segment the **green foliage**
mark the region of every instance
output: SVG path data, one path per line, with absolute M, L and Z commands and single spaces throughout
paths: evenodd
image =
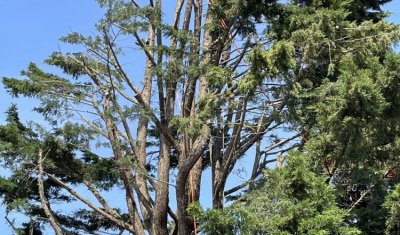
M 267 128 L 280 124 L 304 134 L 300 148 L 288 155 L 285 167 L 265 171 L 264 177 L 253 183 L 244 196 L 225 209 L 204 211 L 199 204 L 192 204 L 188 210 L 199 221 L 201 232 L 209 234 L 383 234 L 397 234 L 399 229 L 399 195 L 398 176 L 386 180 L 384 173 L 389 169 L 399 170 L 398 157 L 400 153 L 400 55 L 393 52 L 391 46 L 400 39 L 399 27 L 384 20 L 385 15 L 380 6 L 390 0 L 373 1 L 307 0 L 280 1 L 270 0 L 213 0 L 207 7 L 213 15 L 212 22 L 201 29 L 200 35 L 211 35 L 214 41 L 208 48 L 197 48 L 197 33 L 158 21 L 159 8 L 152 3 L 137 8 L 134 1 L 98 0 L 101 6 L 107 7 L 105 16 L 96 26 L 101 36 L 92 37 L 74 33 L 62 37 L 61 41 L 83 47 L 87 51 L 76 53 L 53 53 L 45 62 L 60 69 L 69 79 L 45 72 L 32 62 L 22 74 L 26 79 L 3 78 L 3 83 L 10 94 L 37 98 L 42 102 L 35 110 L 44 115 L 53 124 L 48 130 L 35 124 L 25 125 L 20 121 L 15 105 L 7 111 L 7 123 L 0 125 L 0 140 L 1 164 L 12 171 L 9 177 L 0 178 L 0 195 L 8 211 L 19 210 L 34 220 L 24 225 L 26 231 L 29 226 L 37 228 L 46 215 L 39 206 L 37 162 L 39 150 L 44 150 L 46 156 L 43 165 L 45 172 L 54 175 L 70 185 L 81 185 L 85 179 L 104 192 L 122 186 L 121 172 L 134 172 L 134 177 L 140 178 L 153 169 L 151 159 L 146 166 L 139 166 L 135 155 L 136 147 L 143 141 L 149 151 L 158 152 L 160 131 L 157 126 L 149 131 L 146 140 L 133 140 L 131 130 L 139 117 L 159 117 L 179 146 L 182 135 L 190 139 L 184 142 L 184 147 L 196 149 L 199 134 L 221 134 L 221 156 L 233 140 L 232 153 L 249 143 L 259 129 L 261 116 L 271 120 Z M 144 45 L 144 49 L 156 62 L 148 71 L 161 98 L 172 101 L 176 91 L 191 92 L 191 88 L 197 89 L 199 78 L 206 78 L 206 94 L 194 102 L 195 117 L 175 116 L 166 121 L 159 112 L 153 110 L 164 105 L 158 104 L 149 108 L 138 105 L 139 93 L 136 82 L 130 79 L 115 56 L 124 57 L 125 46 L 118 47 L 117 35 L 141 37 L 149 27 L 157 34 L 156 45 Z M 92 211 L 80 209 L 69 215 L 55 212 L 56 219 L 66 228 L 76 231 L 96 232 L 100 229 L 118 229 L 116 225 Z M 236 33 L 249 38 L 249 48 L 244 55 L 245 63 L 216 62 L 222 58 L 212 58 L 210 64 L 203 65 L 201 55 L 213 56 L 233 45 L 231 36 Z M 45 179 L 45 193 L 50 203 L 69 203 L 72 199 L 53 181 Z M 112 147 L 115 157 L 102 157 L 92 151 L 93 141 L 108 138 L 109 142 L 101 147 Z M 171 149 L 170 167 L 178 165 L 177 149 Z M 82 123 L 64 122 L 73 112 L 81 118 Z M 280 111 L 269 101 L 280 98 L 284 108 Z M 257 24 L 266 20 L 265 35 L 259 34 Z M 236 123 L 242 110 L 252 114 L 243 114 L 244 123 Z M 122 221 L 129 221 L 129 216 L 117 210 Z M 232 136 L 231 126 L 238 127 L 239 136 Z M 162 40 L 177 42 L 173 46 L 162 44 Z M 136 188 L 140 206 L 142 193 Z M 230 59 L 240 55 L 234 50 Z M 141 208 L 137 210 L 141 217 L 145 210 Z M 210 150 L 195 154 L 208 155 Z M 157 99 L 150 97 L 150 106 Z M 230 29 L 220 27 L 224 22 Z
M 358 13 L 352 12 L 353 2 L 344 2 L 334 5 L 332 0 L 318 6 L 317 1 L 308 1 L 306 6 L 292 7 L 290 11 L 307 14 L 309 18 L 293 16 L 291 34 L 284 34 L 284 29 L 276 36 L 295 41 L 296 52 L 301 50 L 302 60 L 296 77 L 303 88 L 294 107 L 309 134 L 304 151 L 310 154 L 316 172 L 324 170 L 329 177 L 330 184 L 336 188 L 339 206 L 350 211 L 347 221 L 350 225 L 355 226 L 364 234 L 382 234 L 385 230 L 385 218 L 388 212 L 382 208 L 387 191 L 399 180 L 397 176 L 390 180 L 382 177 L 388 169 L 397 169 L 399 125 L 398 119 L 393 116 L 399 109 L 394 97 L 398 92 L 398 66 L 400 61 L 398 55 L 392 52 L 391 45 L 399 40 L 398 26 L 390 24 L 382 20 L 363 20 L 351 21 Z M 334 14 L 341 11 L 341 16 Z M 276 33 L 272 29 L 269 33 Z M 332 19 L 325 22 L 328 17 Z M 289 22 L 285 28 L 290 26 Z
M 90 181 L 100 189 L 107 190 L 120 184 L 120 176 L 116 173 L 117 165 L 113 158 L 103 158 L 89 151 L 89 143 L 93 139 L 94 131 L 86 126 L 68 122 L 62 127 L 55 128 L 51 132 L 45 131 L 41 128 L 35 128 L 25 125 L 20 121 L 17 108 L 14 104 L 7 112 L 7 123 L 0 126 L 0 150 L 2 154 L 1 163 L 3 167 L 12 171 L 10 176 L 0 178 L 0 194 L 2 201 L 6 206 L 8 212 L 19 210 L 39 223 L 45 216 L 43 211 L 38 205 L 40 204 L 37 184 L 38 178 L 37 165 L 39 148 L 43 150 L 45 157 L 44 168 L 47 173 L 54 175 L 67 183 L 74 184 L 80 184 L 84 179 Z M 98 218 L 97 214 L 90 212 L 91 219 L 82 217 L 79 211 L 73 216 L 56 215 L 64 226 L 74 229 L 84 228 L 88 231 L 96 230 L 100 227 L 109 228 L 115 228 L 113 224 Z M 44 182 L 45 190 L 45 195 L 50 202 L 61 203 L 70 203 L 73 199 L 66 194 L 59 185 L 47 178 Z
M 227 67 L 223 67 L 210 65 L 205 68 L 205 72 L 204 72 L 208 82 L 209 82 L 210 86 L 217 88 L 221 88 L 224 85 L 231 81 L 232 71 Z
M 8 92 L 17 97 L 20 95 L 29 96 L 27 97 L 37 96 L 50 88 L 53 83 L 58 84 L 58 91 L 63 91 L 61 90 L 69 86 L 66 80 L 59 77 L 54 74 L 46 73 L 39 68 L 34 63 L 30 63 L 27 70 L 21 72 L 21 74 L 30 78 L 29 80 L 24 80 L 11 78 L 3 77 L 3 82 L 6 87 Z
M 221 95 L 219 95 L 211 93 L 207 93 L 197 104 L 199 111 L 198 119 L 202 120 L 206 120 L 210 118 L 212 118 L 213 114 L 215 114 L 215 110 L 219 110 L 220 109 L 225 97 L 221 97 Z
M 190 136 L 194 136 L 198 135 L 201 131 L 201 128 L 203 123 L 201 120 L 197 119 L 181 117 L 173 117 L 171 121 L 169 123 L 169 128 L 171 128 L 171 130 L 176 130 L 178 134 L 186 134 Z
M 326 82 L 316 91 L 318 102 L 309 108 L 314 111 L 319 128 L 316 138 L 318 145 L 313 147 L 320 150 L 327 149 L 320 155 L 334 154 L 332 157 L 337 160 L 350 162 L 353 161 L 358 163 L 365 162 L 370 162 L 374 159 L 378 160 L 389 160 L 382 155 L 389 156 L 388 152 L 396 151 L 398 130 L 399 123 L 391 117 L 394 110 L 398 110 L 396 102 L 392 102 L 393 93 L 396 86 L 391 86 L 389 92 L 387 83 L 393 84 L 392 82 L 398 79 L 398 76 L 389 71 L 393 69 L 394 64 L 400 63 L 400 59 L 395 62 L 393 56 L 389 56 L 387 61 L 379 62 L 379 58 L 375 57 L 367 58 L 361 65 L 357 65 L 356 59 L 350 56 L 343 58 L 339 68 L 340 74 L 336 82 Z M 329 146 L 335 146 L 334 149 L 329 150 Z
M 226 208 L 222 210 L 208 210 L 204 211 L 198 203 L 194 203 L 189 206 L 188 210 L 190 214 L 199 220 L 200 226 L 201 231 L 207 234 L 212 235 L 230 235 L 241 234 L 245 235 L 256 234 L 263 234 L 257 232 L 261 231 L 260 226 L 261 222 L 256 214 L 253 213 L 244 209 L 239 209 L 231 207 Z
M 265 59 L 267 63 L 267 67 L 269 76 L 277 75 L 294 69 L 296 64 L 295 57 L 295 50 L 294 46 L 292 42 L 280 41 L 276 43 L 266 52 Z M 253 67 L 258 65 L 256 63 L 252 63 Z
M 314 164 L 307 155 L 296 152 L 290 154 L 286 166 L 272 170 L 268 170 L 263 181 L 257 184 L 255 189 L 251 190 L 240 200 L 224 210 L 208 211 L 204 212 L 197 209 L 197 215 L 200 219 L 200 224 L 202 231 L 212 234 L 361 234 L 358 229 L 350 226 L 345 222 L 347 214 L 345 210 L 339 208 L 336 203 L 336 197 L 335 190 L 326 183 L 326 178 L 320 176 L 312 171 Z M 231 233 L 224 233 L 227 231 L 234 231 Z
M 389 0 L 362 0 L 364 1 L 356 0 L 352 0 L 350 6 L 352 13 L 349 17 L 350 20 L 355 20 L 359 22 L 363 20 L 367 20 L 378 21 L 387 15 L 388 13 L 382 11 L 381 6 L 391 1 Z
M 218 19 L 230 20 L 232 25 L 237 28 L 239 33 L 244 36 L 257 31 L 256 25 L 263 21 L 264 16 L 267 17 L 273 13 L 276 13 L 279 8 L 279 1 L 273 0 L 265 0 L 261 1 L 255 0 L 216 0 L 212 6 L 212 12 L 216 15 Z M 219 27 L 216 24 L 215 27 Z
M 389 212 L 388 217 L 386 221 L 386 234 L 398 234 L 400 231 L 400 223 L 399 225 L 400 217 L 400 184 L 397 184 L 393 189 L 387 196 L 385 200 L 384 206 Z

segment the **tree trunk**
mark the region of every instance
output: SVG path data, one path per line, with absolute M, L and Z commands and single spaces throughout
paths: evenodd
M 187 177 L 189 176 L 188 172 L 185 172 L 179 171 L 178 176 L 177 174 L 176 189 L 177 204 L 178 230 L 178 235 L 186 235 L 191 234 L 192 229 L 193 230 L 191 225 L 191 221 L 186 212 L 186 211 L 188 204 L 188 198 L 186 184 L 187 186 Z
M 143 175 L 147 174 L 146 169 L 146 146 L 148 126 L 148 117 L 145 115 L 141 115 L 138 124 L 137 133 L 137 137 L 136 158 L 139 169 L 138 170 L 139 174 L 136 175 L 136 181 L 138 193 L 137 193 L 141 203 L 140 202 L 141 211 L 146 229 L 149 230 L 151 229 L 152 212 L 148 210 L 150 209 L 144 203 L 150 201 L 150 197 L 147 186 L 147 178 Z M 151 92 L 152 86 L 152 80 L 151 71 L 152 65 L 151 61 L 147 58 L 146 64 L 144 80 L 144 86 L 141 95 L 146 105 L 150 105 Z M 148 28 L 148 37 L 149 45 L 152 46 L 154 45 L 154 30 L 151 24 Z
M 153 234 L 162 235 L 168 235 L 167 223 L 168 221 L 168 205 L 169 197 L 168 199 L 169 191 L 169 179 L 170 157 L 170 146 L 162 135 L 160 137 L 160 150 L 158 168 L 158 180 L 156 183 L 156 194 L 154 211 L 153 226 Z

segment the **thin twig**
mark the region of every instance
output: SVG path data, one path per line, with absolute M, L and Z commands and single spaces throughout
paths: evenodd
M 375 186 L 373 185 L 369 187 L 360 197 L 354 204 L 353 203 L 351 207 L 348 211 L 349 214 L 364 198 L 367 194 L 371 192 L 371 189 Z

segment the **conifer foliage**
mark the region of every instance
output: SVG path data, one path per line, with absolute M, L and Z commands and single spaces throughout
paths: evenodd
M 40 102 L 35 111 L 42 114 L 48 124 L 22 123 L 15 104 L 7 111 L 7 123 L 0 126 L 1 164 L 11 175 L 0 179 L 0 195 L 8 213 L 19 211 L 27 218 L 24 224 L 15 224 L 7 217 L 10 224 L 18 234 L 43 234 L 51 228 L 55 234 L 99 234 L 112 232 L 161 235 L 170 234 L 185 235 L 195 233 L 224 234 L 395 234 L 399 231 L 398 184 L 399 131 L 400 57 L 391 47 L 399 40 L 399 27 L 386 21 L 387 14 L 380 9 L 387 1 L 341 1 L 337 0 L 275 1 L 176 0 L 174 11 L 168 11 L 171 2 L 151 1 L 98 0 L 106 15 L 96 24 L 97 34 L 85 35 L 75 32 L 62 37 L 61 41 L 82 49 L 75 52 L 54 52 L 45 63 L 58 68 L 60 73 L 49 73 L 32 62 L 22 74 L 22 78 L 3 78 L 3 83 L 11 95 L 29 97 Z M 237 163 L 243 159 L 252 163 L 246 181 L 227 189 L 228 178 L 234 175 Z M 212 198 L 212 209 L 204 211 L 199 203 L 201 197 Z M 201 179 L 203 171 L 212 171 L 209 183 Z M 211 195 L 200 195 L 200 188 L 210 186 Z M 70 212 L 57 205 L 79 204 Z M 276 167 L 268 170 L 268 164 L 276 161 Z M 234 203 L 225 208 L 227 198 Z

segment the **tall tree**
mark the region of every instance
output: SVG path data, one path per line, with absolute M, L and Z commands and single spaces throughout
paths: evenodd
M 300 149 L 308 160 L 315 165 L 307 170 L 326 178 L 326 185 L 335 188 L 337 206 L 345 210 L 348 216 L 335 219 L 356 227 L 364 234 L 396 234 L 399 224 L 395 222 L 398 217 L 398 188 L 393 187 L 399 182 L 398 169 L 398 105 L 397 98 L 399 55 L 391 48 L 399 39 L 399 27 L 384 21 L 385 13 L 380 11 L 380 5 L 385 2 L 367 1 L 360 5 L 355 1 L 295 1 L 281 7 L 276 17 L 272 19 L 268 34 L 276 40 L 276 44 L 287 45 L 296 52 L 293 56 L 296 65 L 287 67 L 285 71 L 292 71 L 286 79 L 295 84 L 298 89 L 289 106 L 295 125 L 299 125 L 304 131 L 303 144 Z M 271 216 L 257 224 L 257 215 L 254 208 L 276 208 L 281 200 L 289 200 L 288 205 L 300 205 L 303 210 L 315 207 L 292 197 L 291 190 L 297 190 L 297 183 L 284 189 L 281 195 L 276 195 L 280 190 L 276 185 L 248 192 L 254 198 L 246 206 L 238 203 L 225 213 L 220 211 L 200 213 L 205 219 L 205 229 L 213 227 L 249 229 L 240 222 L 251 220 L 252 231 L 266 231 L 259 228 L 262 224 L 270 224 L 270 228 L 276 228 L 292 233 L 308 234 L 297 225 L 305 222 L 285 220 L 284 214 L 290 218 L 297 210 L 294 206 L 286 212 L 267 210 L 264 217 Z M 318 205 L 318 199 L 313 196 L 311 188 L 306 198 L 313 201 Z M 290 181 L 291 177 L 281 176 L 272 182 Z M 295 168 L 288 162 L 287 171 L 300 171 L 301 167 Z M 322 214 L 311 214 L 312 219 L 318 218 L 323 219 Z M 277 177 L 283 170 L 277 169 L 272 176 Z M 267 172 L 266 182 L 271 182 L 271 173 Z M 308 175 L 302 172 L 304 182 Z M 219 219 L 218 213 L 227 216 Z M 309 220 L 308 215 L 299 219 Z M 281 219 L 274 221 L 275 216 Z M 325 234 L 336 234 L 332 231 Z M 278 223 L 283 223 L 284 228 Z
M 294 147 L 298 133 L 281 140 L 276 130 L 282 129 L 286 114 L 286 92 L 292 86 L 280 82 L 258 64 L 260 55 L 273 59 L 283 49 L 276 47 L 268 55 L 261 55 L 266 40 L 262 34 L 258 35 L 255 25 L 262 15 L 274 10 L 277 5 L 275 1 L 259 3 L 252 1 L 177 1 L 173 17 L 164 16 L 165 5 L 160 0 L 141 5 L 133 1 L 98 1 L 106 10 L 105 16 L 97 25 L 98 35 L 90 36 L 72 33 L 62 38 L 63 42 L 80 45 L 84 50 L 76 53 L 54 53 L 45 61 L 65 72 L 63 76 L 47 73 L 32 63 L 24 73 L 25 79 L 3 78 L 3 82 L 11 94 L 38 98 L 42 103 L 36 108 L 51 124 L 46 127 L 28 127 L 19 122 L 11 121 L 3 127 L 2 139 L 4 166 L 13 170 L 13 175 L 4 181 L 3 196 L 10 210 L 25 205 L 34 223 L 49 221 L 56 232 L 65 231 L 121 229 L 136 234 L 190 234 L 197 224 L 186 212 L 189 203 L 199 200 L 202 170 L 211 164 L 213 196 L 213 207 L 222 208 L 225 197 L 248 184 L 244 184 L 224 192 L 227 179 L 232 172 L 238 159 L 242 158 L 248 150 L 256 146 L 257 152 L 250 182 L 255 179 L 270 160 L 262 155 L 262 148 L 274 151 L 286 146 L 281 152 Z M 67 202 L 72 199 L 81 201 L 86 207 L 69 216 L 54 210 L 51 205 L 57 201 Z M 125 191 L 126 208 L 113 208 L 102 193 L 122 186 Z M 76 186 L 84 186 L 91 192 L 101 206 L 85 197 Z M 97 146 L 110 149 L 111 156 L 104 155 L 94 149 L 97 140 Z M 15 198 L 16 189 L 22 187 L 23 181 L 34 191 L 25 190 Z M 170 207 L 169 198 L 175 198 L 177 206 L 176 211 Z M 131 69 L 131 62 L 144 65 L 144 72 L 139 68 Z M 10 161 L 8 156 L 14 156 L 19 162 Z M 263 83 L 266 75 L 271 78 L 268 83 Z M 20 128 L 29 130 L 29 137 Z M 24 145 L 30 152 L 16 146 Z M 176 195 L 170 196 L 171 186 Z M 14 108 L 12 117 L 17 120 Z
M 98 34 L 90 36 L 72 33 L 62 38 L 63 42 L 79 45 L 84 49 L 76 53 L 54 53 L 45 61 L 63 70 L 63 76 L 48 73 L 31 63 L 23 74 L 25 79 L 3 78 L 3 82 L 11 94 L 38 98 L 42 103 L 35 109 L 49 121 L 47 128 L 20 123 L 15 107 L 10 108 L 8 122 L 0 128 L 3 165 L 12 171 L 11 177 L 2 179 L 1 190 L 4 201 L 10 210 L 23 209 L 31 220 L 26 226 L 37 230 L 37 223 L 49 223 L 56 233 L 98 232 L 113 229 L 117 229 L 135 234 L 171 234 L 186 235 L 197 229 L 196 218 L 186 212 L 189 204 L 199 200 L 202 170 L 210 166 L 212 174 L 212 196 L 213 208 L 222 208 L 226 197 L 249 186 L 262 176 L 264 167 L 271 162 L 282 163 L 287 151 L 307 144 L 309 151 L 315 151 L 315 163 L 332 162 L 326 170 L 332 178 L 346 171 L 347 155 L 337 154 L 336 149 L 347 149 L 348 143 L 339 134 L 352 126 L 357 134 L 360 126 L 330 124 L 333 108 L 342 108 L 327 101 L 337 96 L 347 105 L 349 91 L 366 91 L 366 97 L 377 102 L 364 117 L 381 116 L 393 88 L 389 83 L 384 96 L 379 85 L 387 81 L 382 74 L 393 72 L 397 60 L 388 56 L 392 43 L 397 40 L 396 27 L 381 20 L 385 15 L 379 10 L 384 1 L 367 1 L 361 8 L 353 1 L 234 1 L 214 0 L 209 2 L 176 0 L 173 17 L 167 14 L 166 4 L 159 0 L 140 5 L 135 1 L 111 0 L 98 0 L 99 4 L 106 9 L 105 15 L 96 26 Z M 252 173 L 247 182 L 230 189 L 224 188 L 238 160 L 254 150 Z M 113 208 L 103 193 L 121 186 L 125 193 L 121 196 L 126 205 L 122 208 Z M 53 208 L 54 203 L 61 201 L 65 203 L 71 200 L 77 200 L 85 205 L 70 216 Z M 331 149 L 336 156 L 321 154 L 329 143 L 320 141 L 322 136 L 333 136 L 340 140 Z M 79 191 L 83 185 L 96 198 L 96 202 L 88 199 Z M 95 145 L 110 149 L 110 157 L 95 150 Z M 176 212 L 170 205 L 170 200 L 176 200 Z M 362 82 L 349 83 L 356 77 L 363 78 Z M 382 75 L 382 79 L 371 79 L 375 74 Z M 327 188 L 320 185 L 319 189 L 328 192 Z M 364 131 L 370 133 L 376 125 Z M 341 169 L 333 173 L 330 168 Z M 259 32 L 262 27 L 268 34 Z M 336 86 L 333 93 L 328 88 Z M 348 119 L 345 114 L 341 123 Z

